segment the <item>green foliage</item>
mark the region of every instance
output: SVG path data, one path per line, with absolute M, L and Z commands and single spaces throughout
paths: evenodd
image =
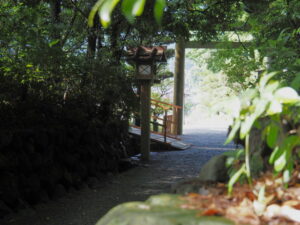
M 89 15 L 88 23 L 90 27 L 94 27 L 94 19 L 97 12 L 99 13 L 100 20 L 103 27 L 107 28 L 109 25 L 111 21 L 111 14 L 112 12 L 116 7 L 120 0 L 98 0 L 97 2 L 92 9 Z M 146 0 L 123 0 L 122 5 L 122 11 L 124 15 L 129 22 L 133 23 L 136 16 L 141 16 L 144 10 L 146 2 Z M 154 6 L 154 16 L 157 22 L 157 23 L 161 23 L 163 12 L 166 4 L 166 0 L 156 0 Z
M 87 116 L 77 117 L 93 120 L 110 114 L 110 119 L 121 119 L 126 121 L 134 107 L 135 99 L 132 91 L 128 65 L 123 62 L 125 46 L 157 44 L 180 38 L 207 41 L 214 40 L 231 41 L 225 31 L 231 30 L 238 35 L 238 41 L 244 41 L 237 29 L 249 27 L 248 33 L 252 38 L 252 42 L 233 51 L 229 44 L 213 54 L 209 67 L 216 71 L 223 71 L 227 78 L 223 76 L 219 79 L 206 72 L 200 79 L 212 89 L 224 90 L 219 84 L 230 83 L 232 90 L 225 89 L 223 96 L 231 95 L 235 91 L 257 86 L 244 94 L 241 99 L 236 98 L 232 107 L 235 118 L 235 123 L 227 141 L 232 140 L 237 132 L 241 138 L 246 139 L 245 164 L 231 182 L 230 186 L 244 174 L 250 179 L 250 169 L 249 134 L 251 129 L 258 124 L 260 118 L 269 117 L 270 122 L 264 131 L 266 142 L 274 150 L 269 160 L 277 173 L 283 173 L 285 182 L 287 182 L 293 168 L 294 156 L 293 151 L 299 143 L 296 126 L 300 119 L 299 108 L 299 97 L 296 91 L 288 87 L 282 87 L 282 83 L 271 79 L 274 74 L 264 75 L 258 84 L 259 76 L 254 71 L 269 68 L 269 71 L 279 71 L 277 78 L 298 90 L 300 86 L 299 34 L 299 21 L 300 4 L 299 0 L 262 0 L 259 5 L 246 1 L 220 1 L 210 0 L 206 1 L 158 0 L 154 1 L 138 0 L 100 0 L 96 2 L 91 0 L 63 1 L 58 0 L 46 1 L 12 1 L 0 0 L 0 86 L 1 125 L 9 127 L 8 122 L 12 121 L 19 127 L 23 112 L 32 120 L 45 121 L 55 114 L 50 112 L 62 110 L 68 104 L 83 109 L 79 112 Z M 35 111 L 30 109 L 38 105 L 41 109 L 47 104 L 53 107 Z M 286 121 L 293 127 L 286 131 Z M 267 56 L 270 60 L 268 64 L 264 63 Z M 135 20 L 135 16 L 140 16 L 140 20 Z M 103 29 L 101 24 L 108 29 Z
M 208 61 L 208 68 L 215 72 L 221 71 L 227 75 L 228 79 L 229 86 L 233 87 L 235 83 L 240 84 L 244 89 L 252 85 L 256 82 L 256 74 L 252 72 L 258 70 L 261 63 L 256 61 L 255 57 L 251 53 L 252 49 L 245 49 L 242 47 L 235 49 L 231 49 L 230 44 L 224 49 L 220 49 L 214 52 L 211 57 Z
M 164 9 L 166 5 L 166 1 L 164 0 L 156 0 L 154 8 L 154 16 L 156 20 L 157 23 L 161 24 L 163 13 Z
M 86 24 L 90 1 L 77 1 L 72 3 L 65 1 L 52 1 L 48 3 L 39 0 L 34 4 L 17 1 L 0 1 L 0 91 L 0 107 L 1 127 L 9 128 L 16 127 L 46 126 L 50 124 L 61 123 L 61 118 L 66 118 L 66 124 L 69 118 L 73 118 L 73 114 L 84 124 L 115 121 L 127 121 L 135 105 L 135 98 L 131 85 L 131 78 L 121 63 L 115 63 L 117 58 L 107 46 L 111 46 L 111 37 L 106 40 L 100 38 L 103 34 L 100 28 L 93 31 L 89 30 Z M 113 36 L 107 32 L 106 37 Z
M 151 98 L 160 101 L 168 103 L 172 103 L 172 99 L 169 97 L 172 95 L 173 85 L 174 87 L 174 82 L 172 78 L 173 77 L 173 73 L 168 70 L 167 65 L 168 64 L 160 64 L 157 68 L 157 74 L 156 76 L 159 81 L 159 83 L 154 83 L 151 90 Z M 163 117 L 165 112 L 164 111 L 161 107 L 153 107 L 152 110 L 153 115 Z
M 299 17 L 300 5 L 299 1 L 295 0 L 288 1 L 282 0 L 263 0 L 258 2 L 244 1 L 244 9 L 235 9 L 240 11 L 242 20 L 234 20 L 229 29 L 233 31 L 230 35 L 226 33 L 220 37 L 221 41 L 227 42 L 227 44 L 213 54 L 213 56 L 209 61 L 209 68 L 215 71 L 222 71 L 227 74 L 230 82 L 233 83 L 237 82 L 241 84 L 246 88 L 255 85 L 259 78 L 254 72 L 263 70 L 278 71 L 278 79 L 283 80 L 289 84 L 299 76 L 299 49 L 300 45 L 299 38 L 299 27 L 300 21 Z M 238 49 L 232 49 L 230 45 L 229 41 L 234 41 L 245 42 Z M 249 39 L 242 37 L 242 33 L 237 30 L 242 27 L 246 28 Z M 297 82 L 291 85 L 298 90 Z
M 240 169 L 241 165 L 244 161 L 245 155 L 245 151 L 242 149 L 238 149 L 235 151 L 230 151 L 223 154 L 227 156 L 226 162 L 226 166 L 228 170 L 228 173 L 229 177 L 233 177 L 233 175 L 237 173 Z M 239 177 L 243 175 L 241 173 L 241 175 Z M 233 183 L 235 183 L 234 181 Z M 241 178 L 240 179 L 241 181 Z
M 187 57 L 192 61 L 191 65 L 187 64 L 187 68 L 186 85 L 191 85 L 191 87 L 187 88 L 189 92 L 185 102 L 189 102 L 189 96 L 194 100 L 193 105 L 197 104 L 197 107 L 202 109 L 200 110 L 204 112 L 214 113 L 221 112 L 226 114 L 230 113 L 232 107 L 227 104 L 228 100 L 237 95 L 237 93 L 241 91 L 242 88 L 238 85 L 230 85 L 229 80 L 225 73 L 219 72 L 215 72 L 207 68 L 207 61 L 211 56 L 214 50 L 188 50 Z M 191 63 L 188 60 L 187 63 Z
M 259 124 L 260 118 L 268 118 L 269 122 L 265 128 L 263 138 L 273 151 L 269 159 L 269 163 L 272 164 L 276 173 L 283 172 L 284 176 L 284 183 L 288 182 L 295 162 L 293 154 L 294 148 L 300 144 L 300 137 L 296 130 L 296 125 L 300 119 L 293 116 L 300 113 L 300 98 L 296 91 L 289 87 L 282 87 L 278 81 L 271 79 L 277 74 L 273 73 L 263 74 L 256 88 L 247 90 L 240 99 L 236 99 L 238 110 L 239 113 L 234 117 L 234 122 L 233 127 L 226 142 L 227 143 L 231 142 L 236 135 L 239 135 L 241 139 L 246 139 L 245 154 L 245 163 L 237 173 L 231 177 L 228 185 L 230 193 L 232 190 L 232 186 L 243 173 L 250 179 L 250 161 L 251 154 L 249 150 L 249 136 L 252 128 L 257 124 Z M 286 126 L 293 126 L 290 128 Z
M 233 190 L 233 185 L 239 180 L 242 175 L 247 173 L 246 166 L 244 163 L 237 172 L 233 174 L 228 183 L 228 190 L 229 194 L 231 194 Z
M 213 38 L 217 35 L 219 29 L 223 29 L 235 19 L 240 12 L 236 9 L 241 8 L 241 4 L 233 0 L 217 3 L 213 0 L 201 2 L 188 2 L 180 0 L 167 1 L 163 0 L 148 1 L 142 0 L 132 0 L 114 1 L 122 4 L 113 4 L 113 1 L 105 0 L 98 0 L 90 12 L 88 21 L 89 27 L 96 27 L 99 20 L 105 28 L 114 29 L 114 24 L 127 24 L 129 31 L 126 40 L 134 39 L 134 42 L 127 42 L 131 45 L 141 44 L 146 45 L 160 44 L 165 42 L 169 43 L 172 40 L 178 39 L 179 37 L 187 39 L 191 38 L 206 41 Z M 134 19 L 139 15 L 140 19 Z M 130 22 L 129 26 L 126 21 Z M 125 29 L 124 33 L 128 33 Z M 110 3 L 105 4 L 106 1 Z
M 146 0 L 139 0 L 135 1 L 129 0 L 124 0 L 122 4 L 122 10 L 124 14 L 128 21 L 130 21 L 132 24 L 134 20 L 134 16 L 141 16 L 144 10 L 144 5 L 145 7 Z

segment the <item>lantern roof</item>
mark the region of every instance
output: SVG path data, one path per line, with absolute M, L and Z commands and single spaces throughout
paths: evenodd
M 138 47 L 128 48 L 127 53 L 127 60 L 134 61 L 139 61 L 143 62 L 147 61 L 162 62 L 167 62 L 167 60 L 165 52 L 167 48 L 166 46 L 158 46 L 152 47 L 140 46 Z

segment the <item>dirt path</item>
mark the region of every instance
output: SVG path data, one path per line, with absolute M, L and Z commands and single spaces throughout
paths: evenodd
M 20 212 L 7 218 L 3 221 L 0 220 L 0 225 L 94 225 L 98 219 L 114 206 L 123 202 L 145 200 L 151 195 L 166 192 L 170 192 L 171 185 L 183 179 L 191 177 L 197 176 L 201 166 L 213 156 L 219 154 L 229 148 L 234 148 L 233 144 L 224 148 L 223 144 L 226 134 L 226 130 L 219 129 L 215 130 L 201 129 L 188 130 L 182 138 L 193 145 L 190 149 L 183 151 L 175 151 L 155 153 L 151 153 L 151 162 L 140 166 L 118 175 L 112 176 L 104 181 L 97 183 L 93 189 L 87 187 L 79 191 L 73 191 L 57 201 L 51 201 L 46 204 L 39 204 L 33 209 L 27 209 Z

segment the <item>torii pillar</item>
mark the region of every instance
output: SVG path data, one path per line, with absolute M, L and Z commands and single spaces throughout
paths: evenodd
M 183 116 L 184 96 L 184 84 L 185 76 L 184 72 L 185 68 L 185 44 L 184 40 L 180 39 L 176 44 L 175 53 L 175 64 L 174 85 L 174 97 L 173 104 L 177 105 L 182 107 L 182 109 L 178 111 L 177 118 L 174 119 L 177 123 L 177 133 L 178 135 L 182 135 L 183 131 Z

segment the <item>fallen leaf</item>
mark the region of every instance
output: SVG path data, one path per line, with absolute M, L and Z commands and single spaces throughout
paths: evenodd
M 229 207 L 228 208 L 226 211 L 226 218 L 235 221 L 236 224 L 243 224 L 260 225 L 260 221 L 259 217 L 255 214 L 254 209 L 252 203 L 249 199 L 246 198 L 241 202 L 239 206 Z
M 257 198 L 256 197 L 252 191 L 249 191 L 245 192 L 245 196 L 250 200 L 253 201 Z
M 188 197 L 192 198 L 196 198 L 200 197 L 200 194 L 196 193 L 190 193 L 189 192 Z
M 223 214 L 218 210 L 216 209 L 208 209 L 201 213 L 202 216 L 219 216 Z

